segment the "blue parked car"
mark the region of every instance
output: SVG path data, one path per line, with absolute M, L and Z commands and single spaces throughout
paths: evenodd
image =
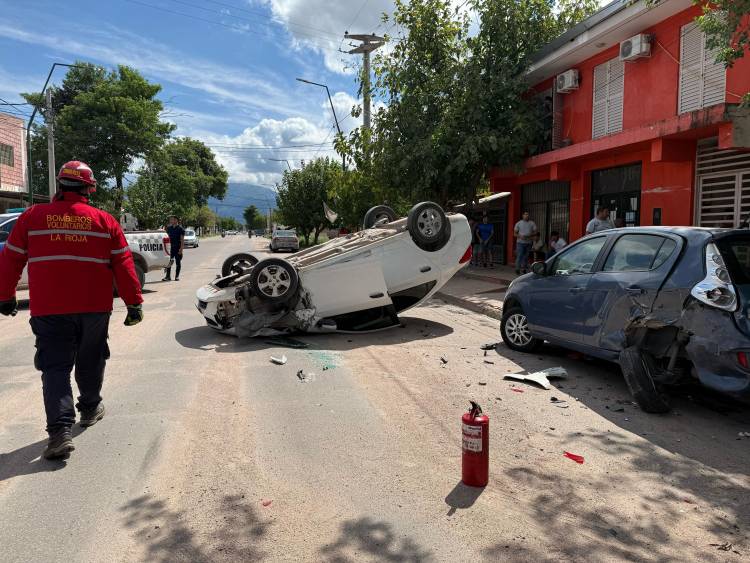
M 663 392 L 664 387 L 697 378 L 703 385 L 739 398 L 750 399 L 750 230 L 679 227 L 643 227 L 603 231 L 577 241 L 546 261 L 534 263 L 532 272 L 516 279 L 506 292 L 501 328 L 502 339 L 511 349 L 531 353 L 545 341 L 598 358 L 618 362 L 635 401 L 646 412 L 667 412 L 670 406 Z

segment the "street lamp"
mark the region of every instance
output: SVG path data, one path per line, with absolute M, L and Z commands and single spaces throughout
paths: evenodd
M 265 159 L 269 161 L 280 162 L 286 162 L 290 172 L 292 171 L 292 169 L 289 160 L 285 159 L 280 159 L 270 158 Z
M 32 181 L 33 167 L 31 155 L 31 144 L 30 129 L 38 109 L 35 105 L 26 128 L 27 155 L 28 161 L 28 196 L 29 204 L 33 205 L 33 183 Z M 54 170 L 55 164 L 52 157 L 48 162 L 49 174 L 49 182 L 50 200 L 54 194 L 54 182 L 55 172 Z M 80 66 L 75 64 L 53 63 L 46 80 L 42 89 L 42 94 L 45 94 L 49 82 L 54 71 L 57 66 L 72 67 Z M 48 131 L 50 138 L 48 141 L 49 153 L 51 157 L 54 150 L 53 128 Z M 51 110 L 51 101 L 47 110 Z
M 333 104 L 329 89 L 327 85 L 310 81 L 299 77 L 295 79 L 300 82 L 324 88 L 326 90 L 332 112 L 337 130 L 339 135 L 343 135 L 342 134 Z M 346 164 L 345 155 L 342 155 L 342 166 L 345 171 L 346 169 Z

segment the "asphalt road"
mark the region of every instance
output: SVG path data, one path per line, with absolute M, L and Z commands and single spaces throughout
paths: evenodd
M 304 350 L 280 349 L 257 340 L 238 340 L 209 330 L 193 305 L 195 289 L 213 277 L 226 255 L 249 248 L 248 238 L 205 239 L 199 249 L 186 250 L 182 282 L 159 283 L 160 273 L 149 274 L 143 324 L 124 328 L 125 308 L 117 302 L 110 331 L 111 357 L 103 389 L 108 416 L 89 430 L 75 429 L 76 452 L 64 463 L 39 459 L 45 440 L 40 378 L 32 365 L 33 343 L 26 310 L 13 319 L 0 317 L 0 562 L 191 561 L 741 561 L 750 554 L 750 441 L 737 435 L 750 430 L 749 409 L 696 395 L 676 397 L 673 415 L 647 416 L 633 406 L 617 370 L 599 363 L 576 360 L 552 349 L 533 357 L 510 352 L 501 345 L 485 355 L 478 346 L 498 339 L 497 321 L 436 301 L 403 315 L 404 327 L 367 335 L 300 336 L 310 347 Z M 460 485 L 460 417 L 471 398 L 479 401 L 491 418 L 491 482 L 483 491 Z M 570 373 L 550 391 L 501 379 L 503 374 L 560 365 Z M 580 465 L 562 456 L 565 450 L 585 457 Z M 284 367 L 269 363 L 270 355 L 288 357 Z M 300 368 L 310 374 L 304 382 L 295 375 Z

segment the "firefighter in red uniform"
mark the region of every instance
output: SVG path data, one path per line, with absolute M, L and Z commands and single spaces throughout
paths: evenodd
M 0 314 L 13 316 L 17 313 L 16 288 L 24 267 L 28 262 L 31 326 L 36 339 L 35 367 L 41 371 L 49 441 L 43 455 L 47 459 L 66 457 L 74 448 L 71 431 L 75 416 L 70 377 L 73 368 L 80 396 L 75 406 L 80 412 L 80 426 L 89 427 L 104 417 L 101 391 L 106 360 L 110 357 L 107 342 L 109 320 L 113 305 L 113 279 L 127 308 L 126 326 L 131 326 L 143 320 L 141 290 L 127 242 L 119 224 L 111 215 L 88 204 L 88 195 L 96 190 L 96 181 L 90 168 L 82 162 L 72 161 L 63 165 L 58 175 L 58 192 L 52 203 L 34 205 L 20 216 L 0 255 Z

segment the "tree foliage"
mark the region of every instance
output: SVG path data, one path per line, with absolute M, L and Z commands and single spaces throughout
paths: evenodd
M 168 216 L 174 214 L 172 205 L 159 185 L 148 175 L 140 175 L 137 180 L 128 187 L 126 191 L 127 198 L 125 204 L 125 209 L 136 217 L 141 229 L 155 229 L 166 224 Z
M 305 238 L 305 245 L 309 245 L 311 234 L 313 238 L 313 243 L 317 244 L 319 236 L 328 223 L 324 213 L 323 203 L 327 200 L 328 192 L 328 187 L 333 185 L 340 176 L 341 165 L 327 158 L 319 158 L 305 164 L 302 168 L 285 172 L 277 191 L 277 205 L 280 219 L 285 225 L 295 228 L 298 234 Z
M 243 216 L 246 226 L 249 230 L 262 229 L 266 227 L 267 218 L 256 206 L 251 205 L 243 210 Z

